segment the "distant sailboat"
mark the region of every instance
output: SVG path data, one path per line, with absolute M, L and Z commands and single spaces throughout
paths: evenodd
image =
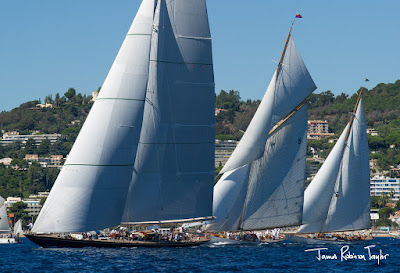
M 305 176 L 305 168 L 307 137 L 307 98 L 316 88 L 314 83 L 297 50 L 291 35 L 291 27 L 278 65 L 263 99 L 247 130 L 238 145 L 222 170 L 224 174 L 214 187 L 214 196 L 213 213 L 216 218 L 212 225 L 210 230 L 214 232 L 263 230 L 277 227 L 292 226 L 300 224 L 302 220 L 302 212 Z
M 303 215 L 303 224 L 298 231 L 298 233 L 326 233 L 361 230 L 370 228 L 370 181 L 369 152 L 365 118 L 360 91 L 354 113 L 349 123 L 346 127 L 324 163 L 313 180 L 305 191 Z M 309 240 L 301 240 L 302 237 L 291 236 L 291 240 L 304 241 L 311 241 Z
M 0 196 L 0 244 L 4 244 L 17 243 L 17 241 L 12 236 L 12 234 L 8 218 L 7 209 L 5 201 L 5 199 Z
M 20 219 L 15 223 L 14 227 L 13 234 L 16 238 L 16 236 L 20 237 L 24 236 L 23 230 L 22 227 L 22 220 Z
M 126 224 L 172 223 L 208 219 L 212 218 L 212 192 L 214 177 L 215 115 L 214 117 L 215 99 L 211 39 L 205 0 L 143 0 L 142 4 L 88 117 L 33 227 L 33 235 L 26 236 L 41 246 L 71 246 L 69 242 L 37 235 L 43 233 L 84 232 L 118 226 L 122 221 Z M 180 246 L 197 245 L 204 242 L 200 240 L 196 242 L 168 244 L 146 242 L 145 246 Z M 115 245 L 94 244 L 90 246 L 116 247 Z M 125 244 L 120 247 L 141 246 Z

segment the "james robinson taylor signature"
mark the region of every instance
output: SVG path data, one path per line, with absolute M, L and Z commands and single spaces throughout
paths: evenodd
M 390 254 L 383 254 L 381 249 L 379 250 L 379 254 L 376 255 L 371 253 L 371 248 L 375 248 L 375 245 L 372 245 L 364 247 L 364 249 L 367 249 L 367 253 L 363 254 L 356 254 L 350 251 L 349 247 L 348 245 L 344 245 L 344 246 L 340 248 L 340 260 L 342 261 L 353 260 L 360 260 L 367 261 L 376 260 L 379 265 L 381 260 L 386 260 L 389 255 Z M 315 256 L 318 261 L 327 260 L 338 260 L 339 258 L 337 254 L 327 254 L 323 252 L 329 249 L 327 248 L 315 248 L 313 249 L 308 249 L 304 251 L 307 252 L 317 252 L 317 256 Z

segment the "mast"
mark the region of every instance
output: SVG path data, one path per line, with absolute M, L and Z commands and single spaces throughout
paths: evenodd
M 287 46 L 291 33 L 295 20 L 294 20 L 291 25 L 288 33 L 287 38 L 284 45 L 281 55 L 281 56 L 276 69 L 276 73 L 280 72 L 279 71 L 280 66 L 281 68 L 283 58 L 286 50 Z
M 246 165 L 259 158 L 263 155 L 265 146 L 268 136 L 265 132 L 269 132 L 280 120 L 286 116 L 317 88 L 316 87 L 297 49 L 291 36 L 291 33 L 294 22 L 293 21 L 286 39 L 278 65 L 262 100 L 255 114 L 241 140 L 229 159 L 221 171 L 223 173 Z M 283 69 L 281 64 L 287 64 L 287 68 Z

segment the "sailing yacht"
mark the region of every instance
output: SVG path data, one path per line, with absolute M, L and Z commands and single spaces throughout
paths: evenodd
M 362 91 L 360 91 L 356 105 L 351 120 L 342 133 L 337 142 L 324 163 L 306 190 L 304 199 L 303 222 L 297 233 L 311 235 L 293 235 L 289 236 L 289 240 L 300 242 L 306 242 L 337 241 L 335 242 L 371 239 L 367 234 L 361 234 L 357 237 L 344 234 L 332 234 L 346 231 L 353 232 L 359 230 L 370 229 L 370 181 L 369 152 L 365 117 L 361 97 Z
M 295 45 L 291 33 L 293 23 L 287 37 L 280 60 L 267 90 L 249 126 L 235 150 L 222 170 L 223 175 L 214 187 L 214 194 L 213 213 L 216 218 L 209 229 L 218 236 L 222 236 L 220 232 L 257 231 L 301 224 L 304 191 L 307 135 L 307 98 L 316 88 L 314 83 Z
M 211 39 L 205 0 L 143 0 L 141 5 L 98 96 L 46 201 L 33 227 L 32 233 L 25 237 L 42 246 L 96 247 L 179 246 L 200 245 L 208 240 L 199 237 L 177 242 L 165 241 L 153 242 L 139 241 L 118 243 L 105 240 L 74 240 L 65 234 L 73 232 L 88 232 L 114 227 L 123 223 L 127 225 L 140 225 L 172 223 L 212 219 L 212 200 L 214 177 L 215 118 L 214 114 L 215 100 L 213 65 L 211 50 Z
M 17 243 L 19 242 L 12 234 L 8 218 L 7 211 L 6 203 L 4 198 L 0 196 L 0 244 L 6 244 Z

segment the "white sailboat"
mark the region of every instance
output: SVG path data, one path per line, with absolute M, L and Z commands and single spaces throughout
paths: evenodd
M 0 196 L 0 244 L 5 244 L 16 243 L 17 241 L 13 238 L 8 218 L 7 209 L 5 202 L 5 199 Z
M 215 119 L 214 113 L 215 99 L 211 39 L 205 0 L 143 0 L 138 12 L 99 94 L 42 210 L 35 223 L 32 232 L 36 234 L 47 233 L 82 232 L 113 227 L 121 223 L 138 224 L 178 222 L 208 219 L 212 217 L 212 192 L 214 173 Z M 39 235 L 29 237 L 45 247 L 47 242 L 38 241 Z
M 22 220 L 20 219 L 15 223 L 14 227 L 13 232 L 14 237 L 23 237 L 24 235 L 24 233 L 22 227 Z
M 213 213 L 216 218 L 212 225 L 210 230 L 215 232 L 246 231 L 263 230 L 277 227 L 292 226 L 300 224 L 302 220 L 302 212 L 305 176 L 305 165 L 307 138 L 306 134 L 308 117 L 306 99 L 316 88 L 314 83 L 297 50 L 291 35 L 291 27 L 278 65 L 263 99 L 247 130 L 235 150 L 222 170 L 224 174 L 214 187 L 214 196 Z
M 353 116 L 324 163 L 313 180 L 305 191 L 303 215 L 303 225 L 299 228 L 298 233 L 327 233 L 362 230 L 370 228 L 370 183 L 369 152 L 365 118 L 360 92 Z M 310 236 L 291 236 L 291 240 L 300 241 L 311 242 Z M 329 238 L 323 237 L 316 239 L 341 241 L 336 237 Z

